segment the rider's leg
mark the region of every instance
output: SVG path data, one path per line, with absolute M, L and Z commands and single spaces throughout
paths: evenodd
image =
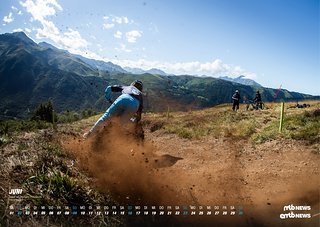
M 122 124 L 126 123 L 130 122 L 129 121 L 139 109 L 139 101 L 135 98 L 130 95 L 126 94 L 123 94 L 119 104 L 120 107 L 121 105 L 121 114 L 117 116 L 120 116 L 120 120 Z
M 233 111 L 237 110 L 236 109 L 236 103 L 237 102 L 233 101 L 232 108 Z
M 120 116 L 122 121 L 126 120 L 128 115 L 131 113 L 135 113 L 138 109 L 139 105 L 139 101 L 127 94 L 123 94 L 117 98 L 114 102 L 98 120 L 86 135 L 87 136 L 96 130 L 98 126 L 109 118 L 109 117 L 114 116 Z

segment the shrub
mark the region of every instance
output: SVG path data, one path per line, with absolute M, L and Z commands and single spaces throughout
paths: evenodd
M 36 109 L 31 119 L 32 120 L 40 120 L 48 122 L 52 122 L 53 123 L 55 119 L 54 118 L 53 106 L 50 100 L 46 103 L 41 103 Z

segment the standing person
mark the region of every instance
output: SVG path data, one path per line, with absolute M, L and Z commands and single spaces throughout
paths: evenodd
M 240 95 L 238 90 L 236 90 L 232 97 L 233 103 L 232 111 L 233 109 L 233 111 L 237 111 L 239 109 Z
M 259 91 L 260 90 L 257 90 L 256 95 L 253 101 L 254 101 L 256 108 L 257 109 L 261 108 L 262 110 L 262 102 L 261 95 Z
M 83 135 L 84 138 L 87 138 L 91 133 L 95 131 L 99 125 L 105 121 L 110 117 L 119 116 L 122 122 L 127 122 L 135 116 L 135 122 L 139 122 L 141 119 L 141 115 L 143 107 L 143 98 L 142 96 L 143 84 L 140 80 L 136 80 L 128 86 L 122 86 L 118 85 L 108 86 L 105 91 L 105 98 L 112 104 L 93 126 L 88 132 Z M 122 94 L 112 103 L 111 96 L 111 92 L 122 92 Z

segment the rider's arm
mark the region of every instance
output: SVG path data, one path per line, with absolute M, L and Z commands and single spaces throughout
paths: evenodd
M 235 93 L 232 97 L 233 100 L 239 100 L 239 96 L 238 98 L 236 94 Z
M 111 87 L 111 91 L 114 92 L 122 92 L 123 88 L 123 86 L 119 85 L 112 85 Z
M 114 85 L 112 86 L 108 86 L 105 90 L 105 97 L 108 101 L 112 103 L 111 98 L 111 93 L 114 92 L 121 92 L 123 89 L 123 87 L 118 85 Z
M 109 102 L 111 99 L 111 86 L 108 86 L 105 90 L 105 97 Z

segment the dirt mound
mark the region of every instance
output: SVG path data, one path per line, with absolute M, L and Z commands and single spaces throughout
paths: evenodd
M 157 158 L 153 158 L 153 162 L 154 162 L 153 166 L 158 168 L 169 167 L 175 164 L 178 160 L 182 160 L 184 158 L 176 157 L 171 155 L 165 154 L 167 155 L 163 155 Z

